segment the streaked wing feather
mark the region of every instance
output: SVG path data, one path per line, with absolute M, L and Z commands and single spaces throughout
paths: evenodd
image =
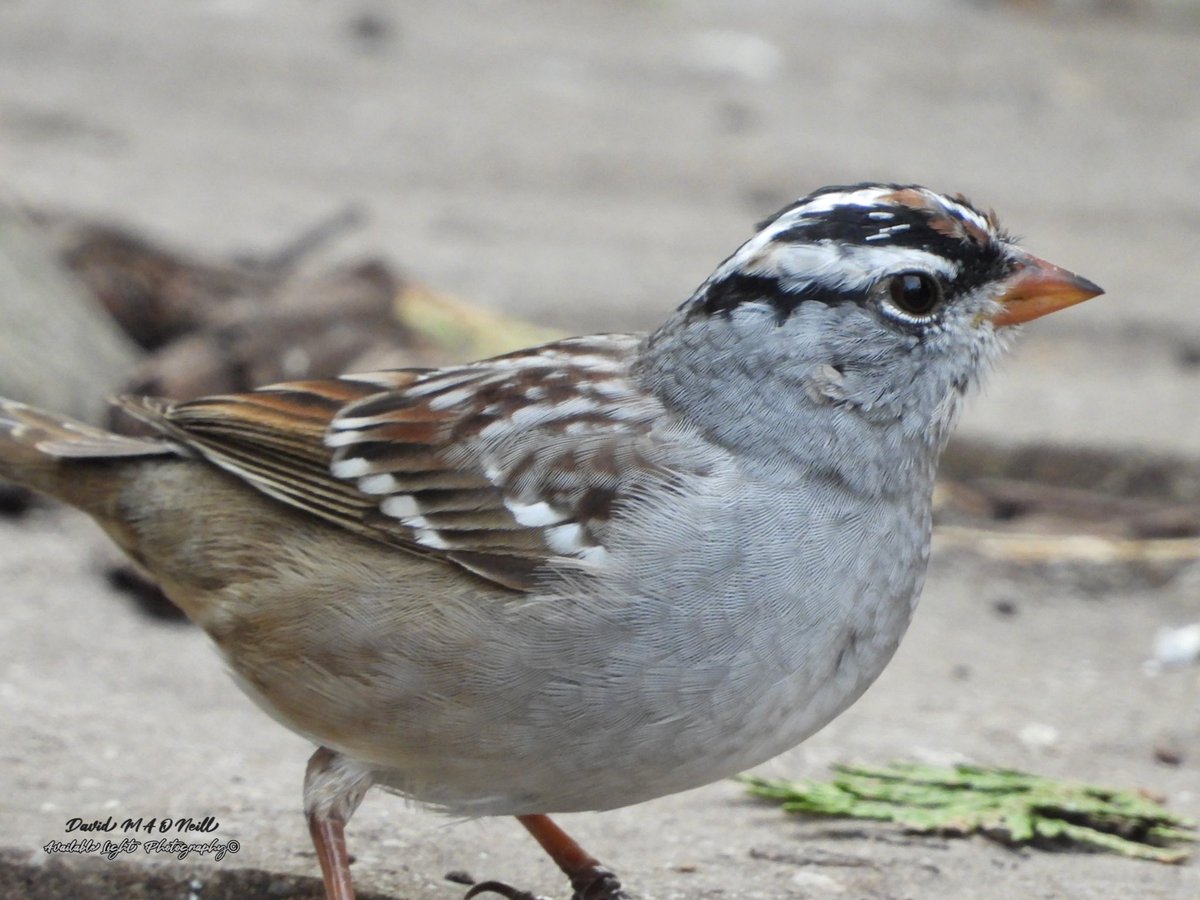
M 76 458 L 112 459 L 175 454 L 179 449 L 175 444 L 156 439 L 147 439 L 123 436 L 78 422 L 51 415 L 20 402 L 0 398 L 0 430 L 12 433 L 23 441 L 34 445 L 42 454 L 59 459 Z
M 344 404 L 377 389 L 363 385 L 349 390 L 339 381 L 319 381 L 273 386 L 251 393 L 210 397 L 179 404 L 168 403 L 152 398 L 121 398 L 121 404 L 127 411 L 268 495 L 354 531 L 374 536 L 364 519 L 375 505 L 352 484 L 333 477 L 329 472 L 330 454 L 322 441 L 330 420 Z
M 525 591 L 536 587 L 538 569 L 551 559 L 587 563 L 603 556 L 603 532 L 623 487 L 623 473 L 651 467 L 637 447 L 663 409 L 629 380 L 627 367 L 638 338 L 617 335 L 569 340 L 461 367 L 439 370 L 400 370 L 270 386 L 257 391 L 174 404 L 151 401 L 129 401 L 135 415 L 268 495 L 349 529 L 420 554 L 440 558 L 505 587 Z
M 334 449 L 333 472 L 358 479 L 360 489 L 385 495 L 375 522 L 386 529 L 389 516 L 424 546 L 436 547 L 475 572 L 488 572 L 490 559 L 508 565 L 513 558 L 594 560 L 604 552 L 595 529 L 602 524 L 581 514 L 611 513 L 612 499 L 596 502 L 596 493 L 615 490 L 617 485 L 604 466 L 591 464 L 605 455 L 587 450 L 643 436 L 662 408 L 644 395 L 628 380 L 628 364 L 637 339 L 628 335 L 571 340 L 461 368 L 427 373 L 407 390 L 352 403 L 333 420 L 326 442 Z M 449 472 L 469 478 L 449 490 L 439 479 Z

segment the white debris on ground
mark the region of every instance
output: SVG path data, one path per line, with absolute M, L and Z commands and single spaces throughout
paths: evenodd
M 1165 669 L 1200 663 L 1200 621 L 1186 626 L 1161 628 L 1155 636 L 1152 659 L 1147 660 L 1145 667 L 1148 674 L 1157 674 Z

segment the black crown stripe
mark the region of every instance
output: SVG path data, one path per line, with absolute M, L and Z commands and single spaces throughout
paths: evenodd
M 861 291 L 840 289 L 814 282 L 808 283 L 798 290 L 784 290 L 776 276 L 744 274 L 735 272 L 722 279 L 708 283 L 691 303 L 688 313 L 689 318 L 720 315 L 728 316 L 739 306 L 749 303 L 759 303 L 773 308 L 777 325 L 787 320 L 802 302 L 819 302 L 829 305 L 862 302 L 864 298 Z

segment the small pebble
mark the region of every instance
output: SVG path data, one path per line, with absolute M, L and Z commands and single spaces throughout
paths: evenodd
M 1182 666 L 1200 661 L 1200 622 L 1176 628 L 1163 628 L 1158 631 L 1154 641 L 1153 662 L 1163 667 Z
M 1059 731 L 1054 727 L 1044 723 L 1030 723 L 1020 729 L 1017 736 L 1020 742 L 1030 750 L 1047 750 L 1059 742 Z
M 791 881 L 797 887 L 807 891 L 812 891 L 822 894 L 844 894 L 844 887 L 839 881 L 825 874 L 815 872 L 801 871 L 793 875 Z
M 1158 746 L 1154 748 L 1154 757 L 1156 761 L 1164 765 L 1175 766 L 1181 765 L 1184 759 L 1183 755 L 1177 748 L 1169 746 Z
M 688 58 L 691 66 L 705 74 L 750 82 L 764 82 L 772 80 L 782 68 L 785 58 L 782 51 L 777 44 L 756 34 L 742 31 L 716 29 L 693 34 L 688 41 Z
M 1019 607 L 1017 603 L 1010 599 L 998 599 L 993 602 L 992 607 L 994 613 L 998 616 L 1005 618 L 1010 618 L 1016 616 L 1019 611 Z

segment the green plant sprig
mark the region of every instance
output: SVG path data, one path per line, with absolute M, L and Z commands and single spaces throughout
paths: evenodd
M 1014 770 L 959 766 L 950 769 L 908 764 L 893 764 L 884 766 L 837 765 L 831 782 L 777 780 L 745 775 L 739 779 L 753 795 L 780 803 L 787 812 L 896 822 L 911 832 L 958 836 L 979 833 L 1010 846 L 1083 847 L 1163 863 L 1180 863 L 1188 858 L 1187 850 L 1172 845 L 1197 841 L 1196 824 L 1139 793 L 1054 780 Z

